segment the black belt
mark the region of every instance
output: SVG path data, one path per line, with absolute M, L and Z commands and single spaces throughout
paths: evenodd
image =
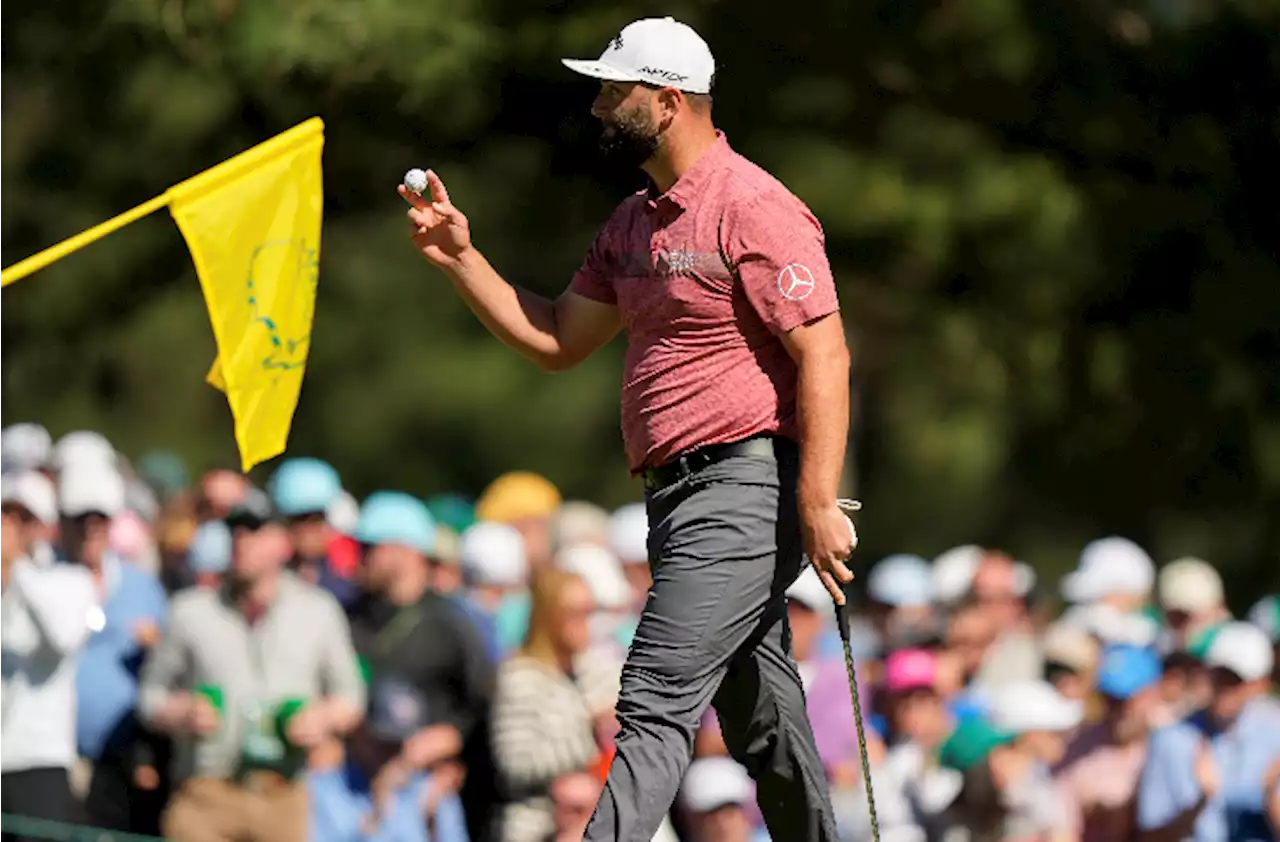
M 689 452 L 659 466 L 645 469 L 642 474 L 646 491 L 654 492 L 671 485 L 706 467 L 729 458 L 745 456 L 774 456 L 776 444 L 784 441 L 790 443 L 790 439 L 782 439 L 769 435 L 760 435 L 736 442 L 708 445 Z

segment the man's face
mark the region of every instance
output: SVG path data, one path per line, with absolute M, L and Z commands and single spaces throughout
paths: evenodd
M 1220 722 L 1231 722 L 1238 716 L 1250 698 L 1257 694 L 1258 683 L 1244 681 L 1233 672 L 1222 667 L 1213 667 L 1209 672 L 1209 678 L 1213 689 L 1209 709 L 1212 716 Z
M 101 514 L 91 513 L 63 520 L 63 531 L 67 558 L 95 569 L 100 566 L 109 544 L 110 519 Z
M 603 123 L 599 148 L 606 159 L 620 167 L 637 168 L 652 158 L 659 148 L 662 131 L 657 114 L 655 89 L 638 83 L 604 82 L 592 106 L 592 114 Z
M 387 544 L 372 544 L 363 547 L 363 559 L 360 573 L 362 586 L 370 594 L 383 594 L 396 579 L 401 569 L 401 548 Z
M 292 517 L 289 521 L 289 532 L 298 556 L 305 559 L 317 559 L 327 556 L 331 531 L 323 512 L 315 512 Z
M 282 561 L 282 548 L 287 545 L 287 538 L 278 524 L 265 523 L 255 527 L 250 525 L 238 525 L 233 528 L 232 553 L 229 577 L 240 585 L 251 585 L 261 580 L 275 570 Z

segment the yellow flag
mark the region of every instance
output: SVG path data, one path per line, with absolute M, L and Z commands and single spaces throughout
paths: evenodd
M 244 471 L 284 451 L 300 391 L 309 348 L 318 273 L 323 200 L 321 162 L 324 122 L 316 117 L 169 190 L 170 210 L 190 249 L 209 312 L 218 352 L 207 381 L 226 394 L 235 421 L 235 434 Z

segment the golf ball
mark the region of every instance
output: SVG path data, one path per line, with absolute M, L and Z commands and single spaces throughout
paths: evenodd
M 407 189 L 415 193 L 420 194 L 427 188 L 427 176 L 425 170 L 415 168 L 407 171 L 403 179 L 403 183 Z

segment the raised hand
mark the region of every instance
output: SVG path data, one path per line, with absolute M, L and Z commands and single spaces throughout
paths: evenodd
M 465 252 L 471 248 L 471 237 L 467 217 L 454 207 L 449 198 L 448 191 L 440 178 L 432 169 L 426 172 L 429 198 L 412 192 L 402 184 L 398 188 L 398 192 L 411 206 L 407 213 L 411 228 L 411 238 L 414 244 L 428 261 L 440 268 L 447 268 L 458 261 Z

